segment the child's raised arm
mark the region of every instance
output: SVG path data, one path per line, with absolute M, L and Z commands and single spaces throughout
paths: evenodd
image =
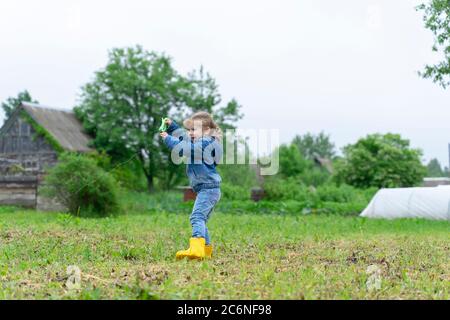
M 183 141 L 185 142 L 189 142 L 190 140 L 188 135 L 186 131 L 179 126 L 176 122 L 170 119 L 167 119 L 166 122 L 169 126 L 166 131 L 167 132 L 160 133 L 163 138 L 165 143 L 171 150 L 177 145 Z

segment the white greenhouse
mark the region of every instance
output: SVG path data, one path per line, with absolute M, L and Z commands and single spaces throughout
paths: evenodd
M 423 187 L 413 188 L 383 189 L 379 190 L 369 204 L 366 209 L 362 212 L 360 216 L 370 218 L 383 218 L 387 219 L 404 218 L 421 218 L 437 220 L 450 220 L 450 186 L 439 186 L 430 188 Z

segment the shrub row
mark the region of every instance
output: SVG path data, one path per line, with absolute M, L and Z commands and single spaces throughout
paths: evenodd
M 309 187 L 301 184 L 295 179 L 287 179 L 283 180 L 279 179 L 273 179 L 267 181 L 264 186 L 267 200 L 275 201 L 294 200 L 306 202 L 316 206 L 322 202 L 353 203 L 367 203 L 373 197 L 377 190 L 376 188 L 364 189 L 358 189 L 348 185 L 325 184 L 317 187 Z
M 355 203 L 351 202 L 347 203 L 327 202 L 323 202 L 315 206 L 308 202 L 291 200 L 285 201 L 262 201 L 258 202 L 248 201 L 227 201 L 219 202 L 215 210 L 220 212 L 242 214 L 248 213 L 265 214 L 298 214 L 302 215 L 319 214 L 357 215 L 362 212 L 367 205 L 364 203 Z

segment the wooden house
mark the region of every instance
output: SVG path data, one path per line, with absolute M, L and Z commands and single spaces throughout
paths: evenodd
M 57 164 L 59 151 L 68 151 L 85 153 L 95 150 L 88 146 L 93 139 L 84 132 L 81 122 L 77 119 L 72 111 L 50 108 L 35 104 L 25 102 L 16 108 L 12 115 L 6 121 L 0 130 L 0 205 L 19 205 L 42 210 L 59 210 L 64 208 L 52 199 L 47 199 L 39 195 L 39 189 L 43 184 L 43 178 L 47 169 Z

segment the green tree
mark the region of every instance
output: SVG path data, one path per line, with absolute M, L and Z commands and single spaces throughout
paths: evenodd
M 146 51 L 140 46 L 128 48 L 114 48 L 109 53 L 109 60 L 106 67 L 96 72 L 94 80 L 83 87 L 80 102 L 75 111 L 87 131 L 94 136 L 94 146 L 99 150 L 105 150 L 116 161 L 122 161 L 136 155 L 147 180 L 148 190 L 153 192 L 156 178 L 163 180 L 162 185 L 169 187 L 181 180 L 184 173 L 183 165 L 174 165 L 168 158 L 168 150 L 164 148 L 158 133 L 160 121 L 163 117 L 168 116 L 180 121 L 183 117 L 204 105 L 206 110 L 220 115 L 225 114 L 230 118 L 233 112 L 237 114 L 240 106 L 233 108 L 233 101 L 224 107 L 218 105 L 221 100 L 213 79 L 200 70 L 201 77 L 194 71 L 188 76 L 182 76 L 172 67 L 172 59 L 166 55 Z
M 333 158 L 335 155 L 335 145 L 330 141 L 330 136 L 325 134 L 324 132 L 320 132 L 317 136 L 310 133 L 307 133 L 302 136 L 298 135 L 294 137 L 292 143 L 298 147 L 302 155 L 306 158 L 312 160 L 316 154 L 324 158 Z
M 29 102 L 38 103 L 38 101 L 34 100 L 33 99 L 30 94 L 27 90 L 18 93 L 17 97 L 10 97 L 6 99 L 6 101 L 1 104 L 1 106 L 5 114 L 5 120 L 7 120 L 11 115 L 16 107 L 20 105 L 23 102 Z
M 432 159 L 427 166 L 428 173 L 427 174 L 428 177 L 442 177 L 445 175 L 439 162 L 437 159 Z
M 428 3 L 419 5 L 416 10 L 422 11 L 424 15 L 423 18 L 426 28 L 432 31 L 435 37 L 435 41 L 432 50 L 435 52 L 442 52 L 443 56 L 442 61 L 434 65 L 427 65 L 424 71 L 418 73 L 425 78 L 430 78 L 444 88 L 450 85 L 450 0 L 430 0 Z
M 336 178 L 338 182 L 344 182 L 350 185 L 363 188 L 374 187 L 382 188 L 391 187 L 409 187 L 419 185 L 422 181 L 426 173 L 426 168 L 422 165 L 421 160 L 422 151 L 419 149 L 411 149 L 409 140 L 402 139 L 400 135 L 388 133 L 384 135 L 378 134 L 373 134 L 361 139 L 355 144 L 346 146 L 343 150 L 344 156 L 341 160 L 336 163 Z

